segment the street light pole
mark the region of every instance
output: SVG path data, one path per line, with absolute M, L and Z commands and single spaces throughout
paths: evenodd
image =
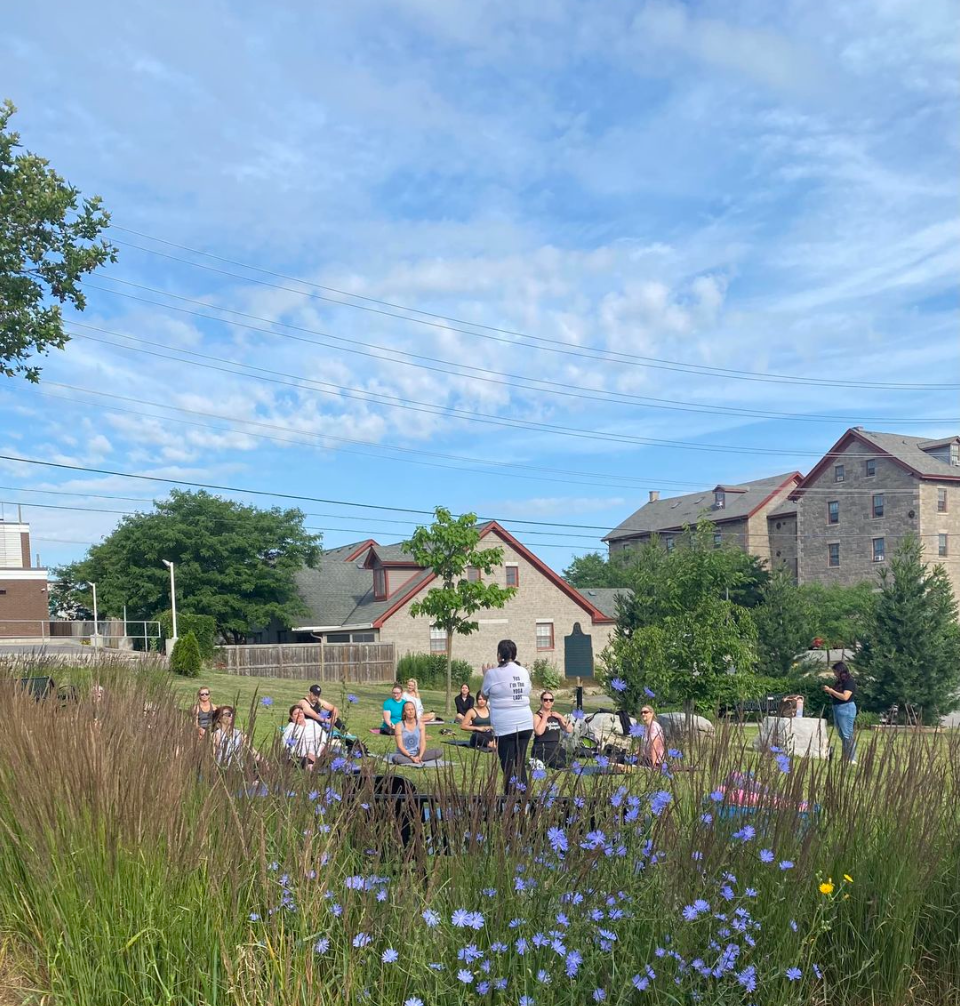
M 95 583 L 90 583 L 92 590 L 93 614 L 94 621 L 93 632 L 93 642 L 94 648 L 99 648 L 100 644 L 98 625 L 97 589 Z
M 175 643 L 178 637 L 177 624 L 176 599 L 175 586 L 175 564 L 171 561 L 164 559 L 161 561 L 170 570 L 170 585 L 171 603 L 172 625 L 172 642 Z

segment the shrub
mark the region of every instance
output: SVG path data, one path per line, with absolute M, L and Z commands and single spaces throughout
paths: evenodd
M 216 621 L 213 616 L 178 611 L 178 633 L 180 638 L 193 631 L 199 645 L 201 657 L 205 661 L 211 661 L 214 657 L 217 640 L 217 630 Z M 171 611 L 167 610 L 161 613 L 159 619 L 164 636 L 169 638 L 173 636 Z
M 402 685 L 409 678 L 415 678 L 421 688 L 443 688 L 446 682 L 446 658 L 443 654 L 407 653 L 397 661 L 397 679 Z M 452 674 L 454 686 L 458 687 L 464 683 L 469 684 L 473 675 L 473 670 L 470 664 L 463 660 L 454 659 L 452 663 Z
M 189 631 L 183 636 L 179 637 L 174 645 L 170 660 L 170 668 L 172 672 L 187 677 L 199 677 L 202 665 L 202 661 L 199 644 L 194 631 Z
M 538 658 L 533 663 L 530 669 L 532 679 L 535 684 L 542 689 L 559 689 L 562 685 L 564 680 L 559 670 L 553 662 L 545 658 Z
M 880 714 L 875 712 L 859 712 L 855 721 L 855 727 L 859 729 L 869 729 L 880 725 Z

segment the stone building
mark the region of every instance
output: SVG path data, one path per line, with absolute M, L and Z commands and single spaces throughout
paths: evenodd
M 0 638 L 37 638 L 49 635 L 48 586 L 47 570 L 31 564 L 29 525 L 21 521 L 18 516 L 17 521 L 0 520 Z
M 661 499 L 658 491 L 650 491 L 649 501 L 603 538 L 611 555 L 637 547 L 657 535 L 669 551 L 685 527 L 694 525 L 705 516 L 714 526 L 714 542 L 716 546 L 732 544 L 766 561 L 772 566 L 783 564 L 796 576 L 796 505 L 789 499 L 802 478 L 798 471 L 742 483 L 717 485 L 712 490 Z
M 903 536 L 910 532 L 922 540 L 927 563 L 942 563 L 947 570 L 956 595 L 960 598 L 960 436 L 934 440 L 892 433 L 870 432 L 858 427 L 847 431 L 799 484 L 792 495 L 797 517 L 797 551 L 800 582 L 840 583 L 848 585 L 877 578 L 878 570 L 888 563 Z
M 446 653 L 445 633 L 432 628 L 428 618 L 410 616 L 410 606 L 434 585 L 434 573 L 419 566 L 400 544 L 382 545 L 370 539 L 324 552 L 319 569 L 301 569 L 296 576 L 298 590 L 311 614 L 303 623 L 276 634 L 278 642 L 394 642 L 398 658 L 408 652 Z M 501 608 L 476 613 L 479 630 L 471 635 L 454 637 L 453 657 L 471 662 L 476 671 L 495 660 L 497 641 L 509 637 L 517 643 L 519 660 L 527 665 L 542 657 L 564 672 L 564 639 L 578 622 L 583 632 L 591 636 L 595 657 L 605 647 L 615 628 L 617 589 L 576 590 L 495 521 L 481 525 L 481 547 L 501 546 L 504 553 L 503 565 L 493 571 L 489 578 L 503 586 L 516 586 L 516 594 Z M 467 576 L 480 576 L 474 569 Z

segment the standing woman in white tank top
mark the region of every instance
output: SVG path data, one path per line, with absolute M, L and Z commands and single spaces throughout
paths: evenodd
M 531 680 L 528 671 L 516 662 L 517 652 L 516 644 L 510 640 L 502 640 L 498 645 L 496 667 L 484 668 L 485 674 L 481 690 L 488 700 L 493 731 L 497 741 L 497 750 L 504 777 L 504 792 L 509 793 L 519 784 L 525 789 L 527 785 L 527 750 L 533 731 L 533 714 L 530 706 Z

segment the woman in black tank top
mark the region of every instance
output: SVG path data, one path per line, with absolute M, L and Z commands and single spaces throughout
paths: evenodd
M 546 691 L 541 694 L 541 706 L 534 718 L 534 732 L 532 758 L 542 760 L 547 766 L 560 768 L 566 766 L 566 753 L 561 743 L 563 735 L 572 733 L 573 725 L 566 717 L 554 712 L 554 696 L 552 692 Z
M 461 729 L 468 731 L 470 735 L 470 746 L 475 748 L 488 749 L 493 749 L 495 745 L 490 713 L 486 698 L 482 692 L 478 692 L 474 706 L 468 710 L 461 723 Z

